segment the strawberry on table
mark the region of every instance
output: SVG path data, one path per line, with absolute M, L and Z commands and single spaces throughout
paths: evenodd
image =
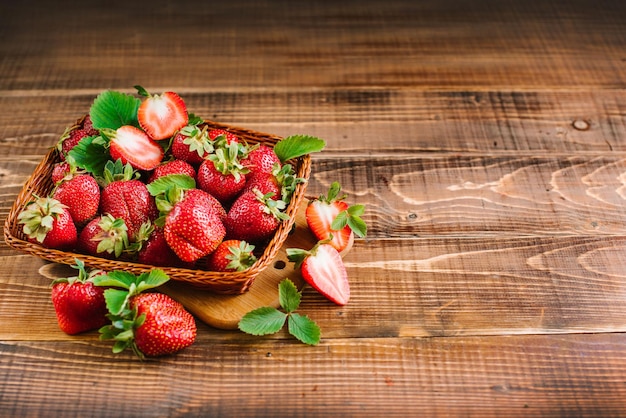
M 139 94 L 146 97 L 141 104 L 137 113 L 137 119 L 142 129 L 154 140 L 160 140 L 169 138 L 188 123 L 189 119 L 186 106 L 183 100 L 177 93 L 169 91 L 161 94 L 150 95 L 142 86 L 134 86 L 138 89 Z
M 350 297 L 350 287 L 346 270 L 339 252 L 331 245 L 326 241 L 319 241 L 310 251 L 299 249 L 287 249 L 288 259 L 296 263 L 296 267 L 300 269 L 302 276 L 305 281 L 329 300 L 339 305 L 346 305 Z
M 257 259 L 253 252 L 255 247 L 242 240 L 228 240 L 222 242 L 213 253 L 210 254 L 207 260 L 207 269 L 211 271 L 230 272 L 243 271 L 253 266 Z
M 18 215 L 18 222 L 23 225 L 23 231 L 29 242 L 38 243 L 48 248 L 63 250 L 71 249 L 76 245 L 77 239 L 77 230 L 67 206 L 63 204 L 56 199 L 49 197 L 36 197 L 34 201 L 27 203 L 25 207 Z
M 101 340 L 114 340 L 113 352 L 118 353 L 130 348 L 140 358 L 173 354 L 193 344 L 197 334 L 197 327 L 193 316 L 181 304 L 165 294 L 145 291 L 159 287 L 170 279 L 162 270 L 154 269 L 152 271 L 136 276 L 126 271 L 113 271 L 104 276 L 100 276 L 94 279 L 96 285 L 112 287 L 104 291 L 107 308 L 112 321 L 110 325 L 100 328 Z
M 72 175 L 70 174 L 63 178 L 56 187 L 53 193 L 53 197 L 67 206 L 74 222 L 78 226 L 83 226 L 97 215 L 99 207 L 100 197 L 100 188 L 95 178 L 88 174 L 78 174 Z
M 52 286 L 51 296 L 59 326 L 63 332 L 72 335 L 100 328 L 105 325 L 108 321 L 106 316 L 108 312 L 106 306 L 104 296 L 104 288 L 93 285 L 93 277 L 105 273 L 99 270 L 87 271 L 83 262 L 77 259 L 75 267 L 78 271 L 78 275 L 53 281 Z
M 364 205 L 359 205 L 349 206 L 344 200 L 346 195 L 339 196 L 341 188 L 339 182 L 333 182 L 326 196 L 322 195 L 308 203 L 305 214 L 308 227 L 319 240 L 325 240 L 332 236 L 331 245 L 341 252 L 347 249 L 351 246 L 354 239 L 354 234 L 360 237 L 365 237 L 367 228 L 365 224 L 360 217 L 364 210 Z
M 109 150 L 112 161 L 119 159 L 125 164 L 128 163 L 134 168 L 140 170 L 151 170 L 157 167 L 161 162 L 164 156 L 164 152 L 161 146 L 153 140 L 143 131 L 133 126 L 125 125 L 116 130 L 108 129 L 103 129 L 102 133 L 109 138 Z

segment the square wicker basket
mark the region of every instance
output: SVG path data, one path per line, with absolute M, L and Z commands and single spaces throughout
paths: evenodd
M 17 219 L 18 215 L 23 208 L 35 195 L 44 196 L 49 194 L 53 188 L 51 177 L 53 165 L 60 160 L 57 150 L 53 147 L 36 168 L 18 195 L 9 213 L 4 226 L 5 242 L 14 249 L 54 262 L 71 265 L 75 264 L 75 259 L 80 259 L 89 267 L 107 271 L 116 270 L 124 270 L 137 274 L 151 270 L 154 266 L 119 260 L 111 260 L 73 252 L 67 252 L 46 248 L 27 240 Z M 268 243 L 254 265 L 245 271 L 228 273 L 216 272 L 194 269 L 167 267 L 158 267 L 167 273 L 172 280 L 183 282 L 215 293 L 230 294 L 238 294 L 246 292 L 254 280 L 273 260 L 293 227 L 298 207 L 303 200 L 306 187 L 311 169 L 311 159 L 308 154 L 290 161 L 296 172 L 297 176 L 306 180 L 298 185 L 285 212 L 289 216 L 289 220 L 282 221 L 275 235 Z M 276 136 L 209 121 L 204 121 L 209 129 L 223 129 L 233 133 L 250 144 L 258 143 L 272 147 L 283 138 Z

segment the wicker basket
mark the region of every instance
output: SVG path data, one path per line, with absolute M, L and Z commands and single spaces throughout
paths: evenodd
M 75 259 L 80 259 L 89 267 L 107 271 L 116 270 L 124 270 L 137 274 L 151 270 L 154 266 L 119 260 L 111 260 L 73 252 L 67 252 L 46 248 L 40 245 L 27 241 L 17 217 L 27 202 L 32 200 L 33 195 L 45 196 L 49 194 L 53 187 L 51 176 L 53 165 L 60 160 L 57 150 L 53 147 L 38 165 L 18 195 L 9 213 L 4 226 L 5 241 L 13 248 L 53 262 L 71 265 L 75 264 Z M 172 280 L 189 283 L 194 286 L 217 293 L 228 294 L 238 294 L 246 292 L 254 280 L 273 260 L 293 227 L 297 210 L 304 197 L 307 181 L 298 185 L 285 212 L 289 215 L 290 219 L 282 222 L 277 231 L 253 266 L 245 271 L 228 273 L 205 271 L 206 270 L 168 267 L 158 267 L 165 271 Z M 250 144 L 258 143 L 273 147 L 281 138 L 276 136 L 208 121 L 204 121 L 209 129 L 223 129 L 233 133 Z M 311 160 L 309 154 L 288 162 L 294 166 L 297 176 L 308 180 L 311 169 Z

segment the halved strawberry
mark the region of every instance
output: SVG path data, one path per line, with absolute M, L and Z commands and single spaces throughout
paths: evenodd
M 354 239 L 354 233 L 360 237 L 364 237 L 366 233 L 367 227 L 360 217 L 364 210 L 363 205 L 358 205 L 350 206 L 344 201 L 345 195 L 339 196 L 341 188 L 338 182 L 333 182 L 326 196 L 322 195 L 310 202 L 306 209 L 305 214 L 308 226 L 315 236 L 320 240 L 328 239 L 332 235 L 331 245 L 341 252 L 350 248 Z
M 303 279 L 310 285 L 328 299 L 339 305 L 344 305 L 348 303 L 350 296 L 350 287 L 346 270 L 341 256 L 337 250 L 325 240 L 319 242 L 309 251 L 301 249 L 287 249 L 288 259 L 296 263 L 296 268 L 300 268 Z
M 133 168 L 141 170 L 152 170 L 160 164 L 164 156 L 164 152 L 160 145 L 155 142 L 143 131 L 133 126 L 125 125 L 116 130 L 104 129 L 103 132 L 110 140 L 110 153 L 113 161 L 121 159 L 123 164 L 130 163 Z
M 158 140 L 169 138 L 180 129 L 187 125 L 189 119 L 186 106 L 183 100 L 177 93 L 169 91 L 165 92 L 160 95 L 150 95 L 142 86 L 135 86 L 141 95 L 146 96 L 146 98 L 139 107 L 137 117 L 140 125 L 145 132 L 153 139 Z

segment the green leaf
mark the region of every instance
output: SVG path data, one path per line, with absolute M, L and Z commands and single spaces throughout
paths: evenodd
M 129 272 L 118 270 L 114 270 L 104 275 L 96 276 L 93 279 L 94 285 L 98 286 L 111 287 L 119 287 L 124 289 L 128 289 L 132 283 L 136 282 L 136 276 Z
M 200 117 L 192 113 L 188 113 L 188 125 L 198 125 L 204 122 L 204 120 Z
M 84 138 L 75 146 L 69 151 L 68 155 L 74 162 L 76 166 L 87 171 L 97 177 L 102 176 L 103 171 L 106 164 L 111 158 L 108 147 L 107 141 L 100 136 L 91 136 Z
M 137 282 L 137 292 L 142 292 L 146 290 L 155 288 L 160 286 L 169 281 L 169 277 L 163 270 L 159 269 L 153 269 L 148 273 L 143 273 L 138 277 Z
M 289 333 L 303 343 L 311 345 L 316 345 L 319 343 L 321 335 L 321 331 L 319 327 L 316 323 L 306 316 L 293 313 L 289 315 L 288 326 Z
M 338 231 L 342 229 L 348 224 L 348 220 L 349 216 L 347 211 L 341 211 L 336 217 L 331 224 L 331 229 L 335 231 Z
M 241 331 L 257 336 L 271 334 L 278 332 L 283 326 L 288 315 L 272 307 L 261 307 L 245 314 L 239 322 L 238 326 Z
M 357 217 L 350 217 L 348 220 L 348 224 L 352 230 L 357 236 L 362 238 L 366 236 L 367 232 L 367 226 L 366 224 L 361 218 Z
M 356 204 L 358 205 L 353 205 L 348 208 L 347 211 L 348 212 L 350 216 L 362 216 L 365 210 L 365 206 L 361 204 Z
M 122 290 L 110 288 L 104 291 L 106 306 L 109 312 L 114 315 L 119 315 L 126 307 L 128 302 L 129 294 L 128 290 Z
M 95 128 L 99 130 L 106 128 L 114 129 L 115 130 L 125 125 L 139 126 L 137 119 L 137 111 L 142 101 L 133 96 L 119 92 L 108 90 L 99 94 L 94 101 L 90 109 L 90 117 Z
M 184 174 L 172 174 L 160 177 L 147 185 L 148 190 L 153 197 L 164 193 L 174 187 L 184 190 L 192 189 L 196 187 L 196 182 L 191 176 Z
M 282 162 L 308 154 L 323 150 L 326 144 L 324 140 L 315 137 L 304 135 L 293 135 L 281 140 L 273 147 L 276 154 L 281 161 Z
M 343 229 L 347 224 L 357 236 L 362 238 L 366 236 L 367 232 L 367 224 L 359 217 L 364 213 L 365 205 L 354 205 L 341 212 L 337 215 L 331 224 L 331 229 L 337 231 Z
M 285 279 L 279 283 L 279 299 L 281 307 L 287 312 L 290 313 L 296 310 L 299 306 L 301 299 L 301 294 L 298 290 L 294 283 L 288 279 Z

